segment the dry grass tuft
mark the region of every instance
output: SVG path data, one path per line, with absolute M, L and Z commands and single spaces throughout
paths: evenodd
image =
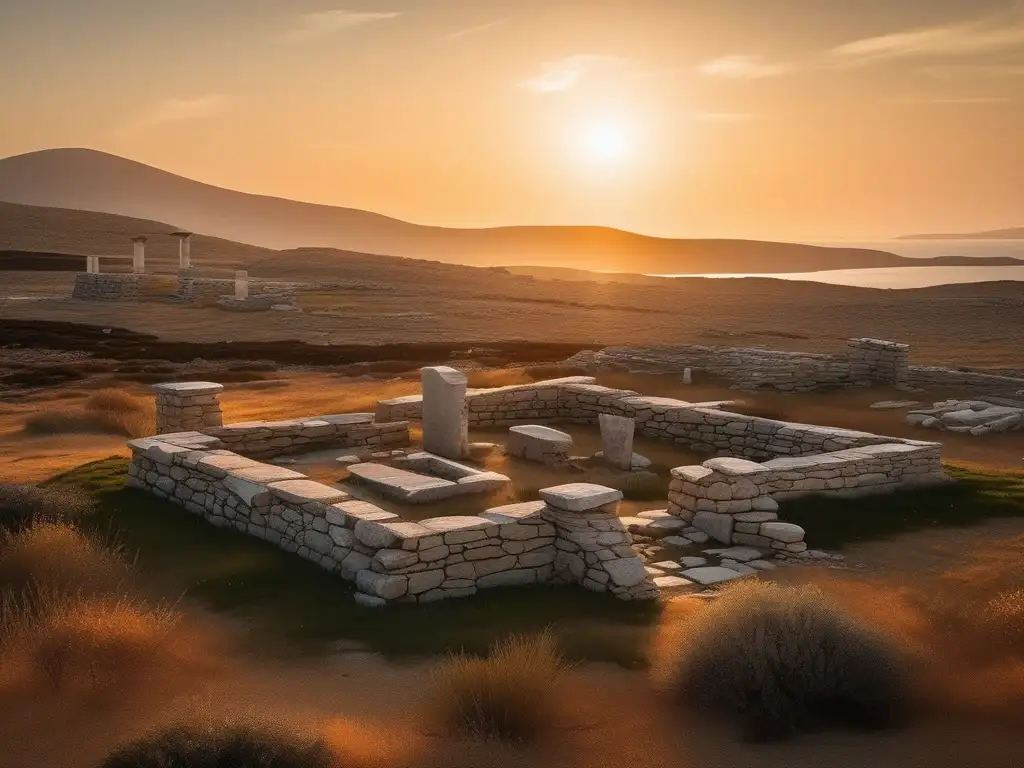
M 782 587 L 771 583 L 755 582 L 734 586 L 687 622 L 677 639 L 671 662 L 672 687 L 685 701 L 740 720 L 752 738 L 777 738 L 830 723 L 882 728 L 901 719 L 907 702 L 906 680 L 900 655 L 885 639 L 845 615 L 815 587 Z
M 34 584 L 47 589 L 93 595 L 119 591 L 130 575 L 131 568 L 117 542 L 99 540 L 66 523 L 37 522 L 30 527 L 11 533 L 0 534 L 0 588 L 20 590 Z
M 1011 588 L 1000 592 L 990 599 L 981 612 L 981 623 L 988 645 L 996 645 L 1012 654 L 1018 654 L 1024 659 L 1024 588 Z
M 99 768 L 338 768 L 339 763 L 325 742 L 317 738 L 306 738 L 272 727 L 247 725 L 203 728 L 188 726 L 169 729 L 127 745 L 110 754 Z
M 65 593 L 35 586 L 18 593 L 9 590 L 3 594 L 3 623 L 0 629 L 0 644 L 5 660 L 1 687 L 16 690 L 36 690 L 43 683 L 54 691 L 75 692 L 122 697 L 144 685 L 151 686 L 162 680 L 170 681 L 185 670 L 194 670 L 196 661 L 189 641 L 175 631 L 179 621 L 178 613 L 167 607 L 153 608 L 141 601 L 124 596 L 91 596 Z
M 46 411 L 35 414 L 24 420 L 24 431 L 29 434 L 41 435 L 88 433 L 113 434 L 136 438 L 155 434 L 155 412 L 152 403 L 121 390 L 107 389 L 97 392 L 88 398 L 82 410 L 73 411 L 69 410 Z
M 557 684 L 567 665 L 557 650 L 553 637 L 548 633 L 531 637 L 513 636 L 494 645 L 488 657 L 483 659 L 460 655 L 452 657 L 433 676 L 431 684 L 433 694 L 431 699 L 446 724 L 475 738 L 511 741 L 528 741 L 536 738 L 557 719 Z
M 92 513 L 95 507 L 93 500 L 83 489 L 69 485 L 51 485 L 44 487 L 24 484 L 0 483 L 0 531 L 11 533 L 15 532 L 39 522 L 73 522 Z

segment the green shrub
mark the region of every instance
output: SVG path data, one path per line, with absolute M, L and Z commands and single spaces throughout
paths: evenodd
M 337 764 L 329 748 L 322 740 L 304 739 L 272 729 L 244 726 L 213 728 L 180 727 L 167 730 L 119 748 L 105 759 L 99 768 L 336 768 Z
M 723 595 L 692 618 L 679 637 L 673 658 L 672 678 L 674 689 L 686 702 L 738 719 L 752 738 L 775 738 L 831 724 L 879 727 L 895 724 L 903 716 L 906 699 L 906 681 L 899 653 L 879 635 L 842 614 L 816 587 L 785 587 L 763 582 L 753 582 L 726 589 Z
M 94 508 L 94 503 L 88 494 L 77 486 L 65 485 L 51 485 L 44 487 L 22 484 L 0 483 L 0 531 L 13 533 L 28 527 L 37 522 L 72 522 L 91 513 Z
M 493 645 L 487 658 L 478 658 L 462 655 L 452 657 L 435 673 L 431 682 L 432 700 L 445 724 L 477 738 L 517 741 L 533 740 L 556 719 L 558 679 L 566 668 L 566 663 L 557 651 L 553 637 L 546 633 L 535 637 L 514 636 Z

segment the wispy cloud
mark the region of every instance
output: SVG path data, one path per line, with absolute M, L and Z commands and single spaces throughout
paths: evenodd
M 762 56 L 752 55 L 729 55 L 706 62 L 696 68 L 702 75 L 735 79 L 756 79 L 779 76 L 786 74 L 793 70 L 793 66 L 788 63 L 778 62 L 774 63 L 765 61 Z
M 721 123 L 738 123 L 747 122 L 753 119 L 755 115 L 748 113 L 705 112 L 701 112 L 696 115 L 696 119 L 702 122 Z
M 211 94 L 189 99 L 170 98 L 158 102 L 150 106 L 141 113 L 126 127 L 130 131 L 166 124 L 208 118 L 224 111 L 227 107 L 229 102 L 227 97 L 223 94 Z
M 453 32 L 448 35 L 449 40 L 455 40 L 477 35 L 502 25 L 506 23 L 507 19 L 503 18 L 483 24 Z
M 575 55 L 557 61 L 545 62 L 544 72 L 539 76 L 522 81 L 519 85 L 526 89 L 543 93 L 562 91 L 571 89 L 586 77 L 596 71 L 621 67 L 625 62 L 624 58 L 602 55 Z
M 361 12 L 338 9 L 303 14 L 298 17 L 294 26 L 287 34 L 287 39 L 291 42 L 302 42 L 327 36 L 345 30 L 371 23 L 391 19 L 402 15 L 397 12 Z
M 863 62 L 900 57 L 923 56 L 941 57 L 978 55 L 1014 49 L 1024 44 L 1024 13 L 1010 16 L 992 16 L 981 19 L 903 31 L 849 42 L 833 49 L 829 52 L 837 58 Z

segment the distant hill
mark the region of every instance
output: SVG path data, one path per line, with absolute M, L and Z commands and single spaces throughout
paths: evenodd
M 477 266 L 528 265 L 653 274 L 745 273 L 800 272 L 833 269 L 904 266 L 914 262 L 883 251 L 739 240 L 691 240 L 656 238 L 604 227 L 524 226 L 483 229 L 456 229 L 418 225 L 374 213 L 237 192 L 197 182 L 117 156 L 86 149 L 53 149 L 0 159 L 0 200 L 29 205 L 103 212 L 139 218 L 149 223 L 163 221 L 221 239 L 273 249 L 312 247 L 392 255 Z
M 1024 227 L 1016 227 L 1003 229 L 972 233 L 952 234 L 921 234 L 904 236 L 897 239 L 906 240 L 1024 240 Z

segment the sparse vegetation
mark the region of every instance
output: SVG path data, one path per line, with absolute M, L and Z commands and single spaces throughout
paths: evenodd
M 145 738 L 118 749 L 105 759 L 99 768 L 337 768 L 338 762 L 325 742 L 321 739 L 305 738 L 266 726 L 237 726 L 202 728 L 188 726 L 170 729 Z
M 740 720 L 749 735 L 756 738 L 780 737 L 827 724 L 879 727 L 897 723 L 903 715 L 907 700 L 906 680 L 900 655 L 883 637 L 848 617 L 818 589 L 811 587 L 784 587 L 769 583 L 756 582 L 735 586 L 692 618 L 678 639 L 672 663 L 672 682 L 675 692 L 686 702 Z
M 527 741 L 535 739 L 557 719 L 558 683 L 567 666 L 557 649 L 552 634 L 546 633 L 532 637 L 513 636 L 495 644 L 486 658 L 477 658 L 464 655 L 453 656 L 436 671 L 432 680 L 432 704 L 448 726 L 478 738 L 511 741 Z
M 27 433 L 39 435 L 82 433 L 98 433 L 122 435 L 135 438 L 151 435 L 155 432 L 155 414 L 151 403 L 121 390 L 108 389 L 98 391 L 87 399 L 83 409 L 75 411 L 68 410 L 42 411 L 31 416 L 25 421 L 24 428 Z
M 95 507 L 94 501 L 86 491 L 72 484 L 61 484 L 42 487 L 24 484 L 0 483 L 0 531 L 11 533 L 16 532 L 39 522 L 52 522 L 75 521 L 93 512 Z

